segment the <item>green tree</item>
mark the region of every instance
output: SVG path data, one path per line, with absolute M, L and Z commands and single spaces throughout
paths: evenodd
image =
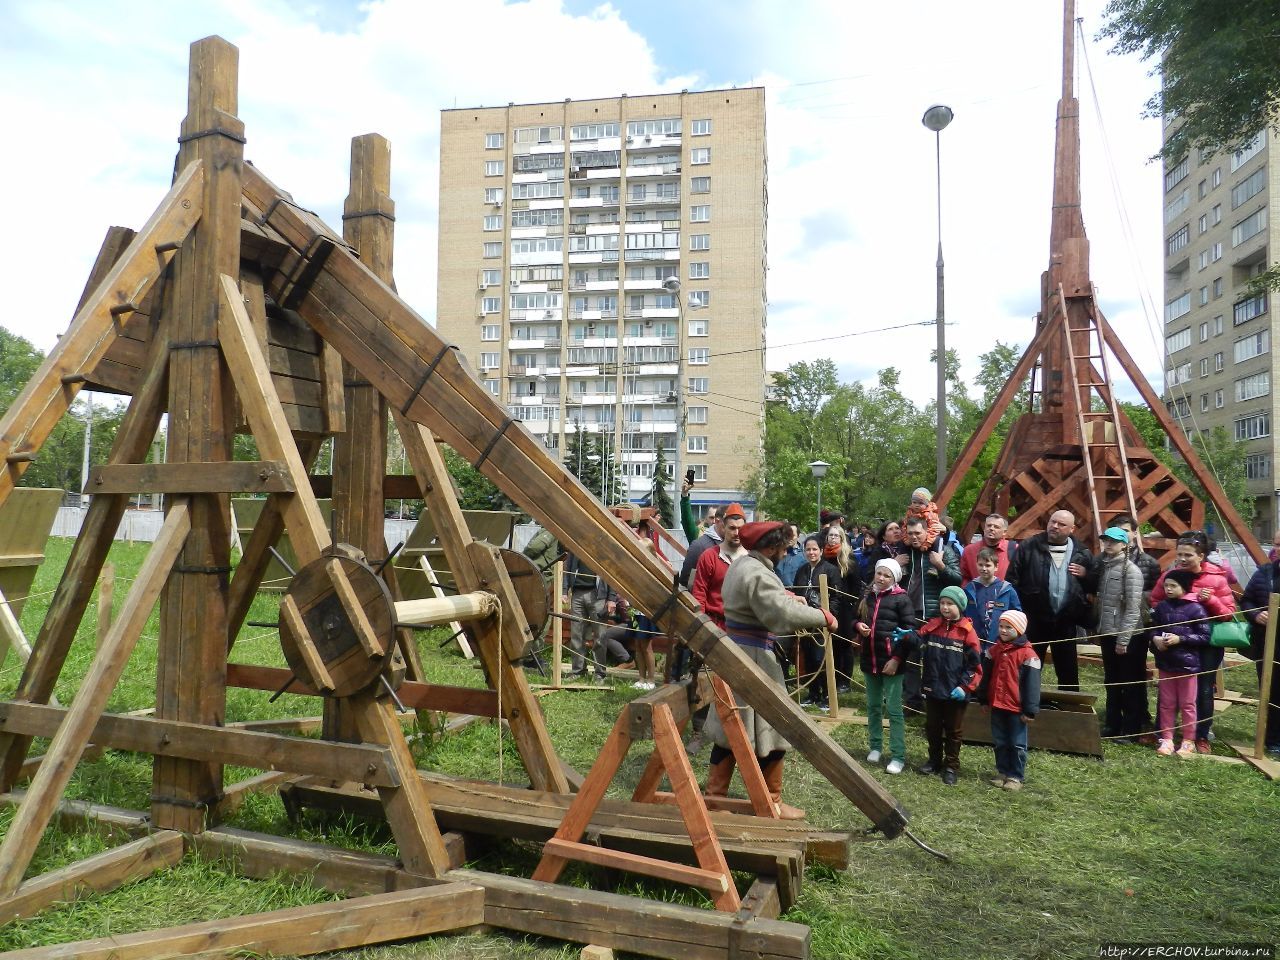
M 1280 5 L 1268 0 L 1111 0 L 1103 14 L 1107 18 L 1099 37 L 1113 39 L 1113 53 L 1137 53 L 1144 60 L 1158 59 L 1162 88 L 1145 104 L 1147 116 L 1178 116 L 1182 121 L 1162 151 L 1166 161 L 1177 162 L 1192 148 L 1213 151 L 1238 148 L 1264 128 L 1274 126 L 1280 118 L 1280 60 L 1275 54 L 1275 45 L 1280 36 Z
M 979 357 L 979 371 L 974 381 L 982 390 L 981 399 L 971 400 L 965 392 L 952 410 L 952 426 L 948 433 L 949 461 L 955 462 L 1006 384 L 1022 355 L 1021 347 L 997 340 L 993 347 Z M 986 444 L 945 508 L 958 525 L 962 525 L 972 512 L 982 487 L 991 475 L 1014 422 L 1028 407 L 1029 385 L 1024 382 L 1019 388 Z
M 650 504 L 657 510 L 660 521 L 664 527 L 672 528 L 676 525 L 675 510 L 674 504 L 668 488 L 670 480 L 665 446 L 659 445 L 656 452 L 654 477 L 649 496 Z

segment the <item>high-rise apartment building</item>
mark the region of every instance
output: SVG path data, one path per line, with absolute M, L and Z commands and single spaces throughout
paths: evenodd
M 1274 472 L 1276 453 L 1274 386 L 1277 374 L 1272 346 L 1274 320 L 1268 293 L 1251 291 L 1249 281 L 1268 268 L 1269 254 L 1280 238 L 1269 210 L 1271 200 L 1280 198 L 1280 156 L 1269 148 L 1272 135 L 1263 129 L 1245 149 L 1208 155 L 1198 149 L 1165 166 L 1165 308 L 1166 400 L 1170 411 L 1187 432 L 1207 432 L 1220 425 L 1246 445 L 1247 492 L 1255 499 L 1254 531 L 1267 540 L 1276 528 L 1280 488 Z M 1166 137 L 1176 129 L 1176 120 L 1165 125 Z
M 693 468 L 695 507 L 746 499 L 741 484 L 760 460 L 763 428 L 766 237 L 766 179 L 764 90 L 749 88 L 442 111 L 437 324 L 443 334 L 463 351 L 486 387 L 559 458 L 578 429 L 598 436 L 605 455 L 617 463 L 620 489 L 599 491 L 608 502 L 642 499 L 650 493 L 659 446 L 664 449 L 670 475 Z

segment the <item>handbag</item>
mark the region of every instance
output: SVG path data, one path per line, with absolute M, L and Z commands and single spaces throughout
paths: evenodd
M 1214 647 L 1239 649 L 1248 648 L 1251 644 L 1248 624 L 1243 615 L 1237 612 L 1229 620 L 1214 622 L 1211 628 L 1210 645 Z

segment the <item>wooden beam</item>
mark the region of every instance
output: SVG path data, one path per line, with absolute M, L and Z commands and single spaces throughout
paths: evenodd
M 83 382 L 64 381 L 64 376 L 89 373 L 116 339 L 125 307 L 139 305 L 200 218 L 203 208 L 203 167 L 197 163 L 182 170 L 169 192 L 74 319 L 0 421 L 0 503 L 4 502 L 31 461 L 13 457 L 38 451 L 78 394 Z
M 320 776 L 339 781 L 362 782 L 377 786 L 394 786 L 400 782 L 384 749 L 364 745 L 331 743 L 319 740 L 265 732 L 207 726 L 157 718 L 102 714 L 90 730 L 94 744 L 121 750 L 197 760 L 213 760 L 258 769 Z M 50 706 L 0 701 L 0 728 L 40 737 L 54 737 L 70 710 Z
M 34 915 L 53 903 L 74 901 L 91 892 L 101 893 L 115 889 L 129 882 L 175 864 L 182 859 L 184 848 L 183 835 L 172 831 L 160 831 L 76 862 L 23 883 L 14 894 L 0 901 L 0 925 Z
M 127 597 L 120 616 L 94 658 L 78 694 L 55 735 L 23 803 L 18 810 L 0 848 L 0 896 L 16 891 L 94 727 L 117 683 L 143 627 L 150 615 L 171 567 L 181 551 L 190 530 L 190 513 L 185 501 L 172 502 L 163 527 L 144 562 Z
M 483 923 L 485 892 L 473 883 L 457 882 L 432 886 L 181 926 L 11 952 L 8 960 L 175 960 L 193 957 L 208 960 L 239 957 L 249 954 L 301 956 L 356 948 L 468 928 Z
M 500 607 L 494 594 L 482 591 L 435 598 L 399 601 L 395 603 L 396 622 L 401 625 L 424 627 L 448 623 L 452 621 L 469 621 L 485 619 L 496 615 Z
M 300 315 L 383 393 L 389 403 L 442 438 L 576 554 L 591 558 L 606 581 L 626 584 L 633 603 L 665 629 L 671 628 L 822 773 L 889 837 L 900 833 L 908 817 L 891 795 L 795 703 L 704 615 L 686 592 L 672 593 L 670 571 L 547 452 L 544 446 L 509 415 L 429 323 L 415 313 L 342 246 L 324 240 L 332 233 L 304 209 L 278 201 L 282 194 L 255 168 L 245 170 L 245 194 L 255 206 L 272 211 L 267 223 L 298 251 L 297 269 L 309 262 L 314 282 L 304 291 L 283 272 L 267 279 L 270 294 L 295 298 Z
M 412 475 L 388 474 L 383 477 L 382 490 L 382 505 L 385 512 L 385 501 L 401 499 L 421 499 L 423 494 L 416 478 Z M 312 474 L 309 478 L 313 492 L 318 499 L 327 499 L 333 497 L 335 485 L 333 476 Z M 376 545 L 381 548 L 385 546 L 385 539 Z M 347 390 L 349 397 L 356 388 L 352 387 Z M 375 550 L 370 556 L 377 555 Z M 350 423 L 350 411 L 347 419 Z M 342 542 L 353 542 L 348 539 Z M 380 511 L 379 518 L 384 515 Z
M 224 461 L 205 463 L 109 464 L 92 469 L 84 492 L 93 495 L 108 493 L 116 494 L 151 493 L 175 494 L 198 493 L 260 493 L 293 492 L 294 484 L 281 463 L 270 461 Z
M 498 716 L 496 692 L 488 689 L 450 686 L 404 680 L 397 690 L 397 695 L 407 707 L 417 710 L 431 710 L 493 718 Z M 227 686 L 276 692 L 290 677 L 288 669 L 233 663 L 228 663 Z M 296 678 L 284 691 L 288 693 L 309 696 L 321 696 L 320 692 Z

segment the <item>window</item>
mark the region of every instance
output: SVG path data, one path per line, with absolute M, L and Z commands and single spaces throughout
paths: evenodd
M 1246 479 L 1255 480 L 1268 478 L 1271 474 L 1271 455 L 1264 453 L 1246 455 L 1244 460 Z
M 1270 413 L 1259 413 L 1235 419 L 1234 424 L 1234 434 L 1236 440 L 1249 440 L 1270 436 Z
M 502 229 L 502 217 L 499 215 L 488 215 L 483 218 L 483 230 L 488 231 L 496 231 Z
M 490 188 L 485 188 L 485 202 L 492 204 L 496 203 L 501 204 L 504 198 L 504 188 L 498 187 L 492 187 Z
M 705 435 L 689 435 L 687 438 L 687 452 L 692 453 L 704 453 L 708 452 L 708 437 Z
M 1266 146 L 1266 131 L 1264 127 L 1255 137 L 1252 141 L 1233 153 L 1230 160 L 1230 169 L 1233 173 L 1259 153 Z M 1220 174 L 1221 168 L 1217 168 L 1214 172 Z
M 1189 224 L 1184 226 L 1168 238 L 1166 242 L 1167 255 L 1171 256 L 1186 247 L 1189 242 L 1190 236 Z
M 487 352 L 480 354 L 480 366 L 482 370 L 499 369 L 499 352 Z
M 505 172 L 505 160 L 492 160 L 490 161 L 485 161 L 485 176 L 502 176 Z
M 694 472 L 694 480 L 706 483 L 708 475 L 708 468 L 706 463 L 699 463 L 697 464 L 692 464 L 691 468 Z
M 500 132 L 498 133 L 489 133 L 485 135 L 485 145 L 486 149 L 502 149 L 505 144 L 505 134 Z
M 1166 193 L 1188 176 L 1190 167 L 1190 160 L 1189 156 L 1184 156 L 1181 160 L 1176 163 L 1172 168 L 1168 169 L 1165 175 L 1165 185 Z
M 690 207 L 690 221 L 695 223 L 700 222 L 709 222 L 711 206 L 709 205 L 694 205 Z
M 487 269 L 482 271 L 482 283 L 483 287 L 497 286 L 500 283 L 501 271 L 494 269 Z
M 532 127 L 516 128 L 514 132 L 514 139 L 516 143 L 549 143 L 563 140 L 563 126 L 534 126 Z
M 1208 411 L 1209 407 L 1209 393 L 1205 393 L 1201 395 L 1200 402 L 1200 411 L 1203 413 Z
M 1198 199 L 1202 199 L 1206 196 L 1208 191 L 1207 180 L 1203 179 L 1198 183 L 1198 191 L 1197 193 Z
M 705 279 L 709 278 L 709 267 L 710 265 L 708 261 L 689 262 L 689 279 Z
M 1233 326 L 1237 326 L 1265 313 L 1267 309 L 1267 293 L 1261 293 L 1237 302 L 1233 306 Z
M 1265 188 L 1267 168 L 1262 166 L 1249 177 L 1232 188 L 1231 195 L 1231 208 L 1234 210 L 1260 192 Z
M 1235 381 L 1235 398 L 1237 402 L 1249 400 L 1268 395 L 1269 391 L 1269 371 L 1265 371 L 1239 379 Z
M 571 126 L 570 135 L 570 140 L 591 140 L 606 137 L 619 137 L 620 125 L 616 122 L 601 123 L 577 125 Z
M 516 254 L 543 253 L 557 253 L 563 250 L 563 238 L 559 237 L 535 238 L 528 238 L 516 239 L 511 242 L 511 253 Z
M 1210 226 L 1215 226 L 1221 222 L 1222 216 L 1222 209 L 1220 204 L 1216 204 L 1211 208 L 1210 215 Z
M 481 309 L 484 314 L 492 314 L 500 312 L 500 299 L 496 297 L 484 297 L 482 301 Z
M 1220 277 L 1214 280 L 1212 285 L 1213 297 L 1216 299 L 1223 295 L 1223 279 Z
M 694 234 L 690 236 L 690 251 L 704 251 L 710 249 L 710 235 L 704 234 Z
M 687 415 L 688 423 L 693 424 L 704 424 L 708 423 L 708 416 L 709 408 L 705 406 L 692 406 L 687 408 Z
M 483 245 L 483 258 L 500 258 L 502 254 L 502 242 L 485 242 Z
M 1248 217 L 1234 225 L 1232 229 L 1232 246 L 1236 247 L 1262 232 L 1267 227 L 1267 207 L 1262 207 Z
M 482 382 L 484 388 L 493 395 L 496 396 L 500 393 L 500 382 L 496 379 L 485 379 Z
M 1198 225 L 1198 233 L 1201 234 L 1207 232 L 1208 226 L 1208 214 L 1203 214 L 1199 216 Z
M 1168 302 L 1165 309 L 1166 323 L 1171 322 L 1189 313 L 1191 308 L 1190 297 L 1190 291 L 1184 293 L 1180 296 Z
M 1214 356 L 1214 372 L 1222 372 L 1224 368 L 1224 352 L 1217 352 Z
M 1198 255 L 1198 270 L 1202 270 L 1206 269 L 1210 262 L 1209 258 L 1210 254 L 1208 249 L 1201 251 Z
M 1221 389 L 1217 389 L 1214 394 L 1214 403 L 1215 409 L 1221 409 L 1224 405 L 1224 391 Z
M 521 154 L 514 157 L 514 172 L 564 171 L 564 157 L 562 153 L 540 153 L 538 154 Z M 548 179 L 563 179 L 563 172 L 555 174 L 548 174 Z
M 1209 298 L 1209 289 L 1207 285 L 1199 288 L 1198 295 L 1198 301 L 1200 306 L 1207 305 Z
M 710 353 L 709 348 L 690 348 L 688 354 L 688 362 L 692 365 L 705 365 L 709 363 L 709 359 Z
M 1209 322 L 1203 322 L 1200 324 L 1199 337 L 1199 342 L 1205 342 L 1209 337 Z
M 694 165 L 709 164 L 711 160 L 711 153 L 710 148 L 693 148 L 690 152 L 690 163 Z
M 641 121 L 632 121 L 627 123 L 627 135 L 631 137 L 637 137 L 659 135 L 679 135 L 682 129 L 681 118 L 666 118 L 662 119 Z
M 549 209 L 517 210 L 512 212 L 511 221 L 513 227 L 531 227 L 554 226 L 563 224 L 564 212 L 562 208 Z
M 687 326 L 687 335 L 691 337 L 704 337 L 709 335 L 709 321 L 705 319 L 696 319 L 694 320 L 689 320 Z
M 690 192 L 693 194 L 702 194 L 709 193 L 711 189 L 711 177 L 692 177 Z
M 1269 352 L 1270 330 L 1265 328 L 1257 332 L 1236 340 L 1233 345 L 1233 356 L 1234 362 L 1238 363 Z
M 561 306 L 561 295 L 557 293 L 546 293 L 538 292 L 525 294 L 515 293 L 510 295 L 510 306 L 513 311 L 532 310 L 559 310 Z
M 1171 387 L 1175 385 L 1189 381 L 1191 376 L 1189 361 L 1166 371 L 1165 377 L 1166 383 L 1166 387 Z
M 1171 401 L 1167 403 L 1170 414 L 1179 417 L 1186 417 L 1190 415 L 1190 408 L 1188 399 L 1185 397 L 1180 397 L 1175 401 Z
M 562 198 L 564 194 L 564 182 L 560 180 L 528 183 L 521 183 L 513 184 L 512 195 L 514 199 L 535 199 Z
M 1199 374 L 1202 379 L 1209 375 L 1209 361 L 1207 357 L 1201 359 L 1200 362 Z
M 697 291 L 691 291 L 689 295 L 688 303 L 691 308 L 704 308 L 709 306 L 710 298 L 710 291 L 702 290 Z
M 481 340 L 486 342 L 493 341 L 498 341 L 500 338 L 500 325 L 496 324 L 486 324 L 481 326 Z
M 699 120 L 693 120 L 691 126 L 691 135 L 698 136 L 710 135 L 712 131 L 712 119 L 701 119 Z
M 1220 315 L 1213 318 L 1213 336 L 1221 335 L 1223 331 L 1223 316 Z
M 690 377 L 688 383 L 688 389 L 691 394 L 705 394 L 709 392 L 709 378 L 701 377 Z
M 1211 176 L 1211 189 L 1215 188 L 1221 184 L 1222 176 L 1221 166 L 1217 168 L 1215 168 Z
M 1186 210 L 1190 202 L 1189 191 L 1185 188 L 1165 206 L 1165 223 L 1168 224 Z
M 1216 262 L 1222 258 L 1223 254 L 1223 245 L 1220 241 L 1215 243 L 1211 246 L 1209 251 L 1210 255 L 1210 262 Z

